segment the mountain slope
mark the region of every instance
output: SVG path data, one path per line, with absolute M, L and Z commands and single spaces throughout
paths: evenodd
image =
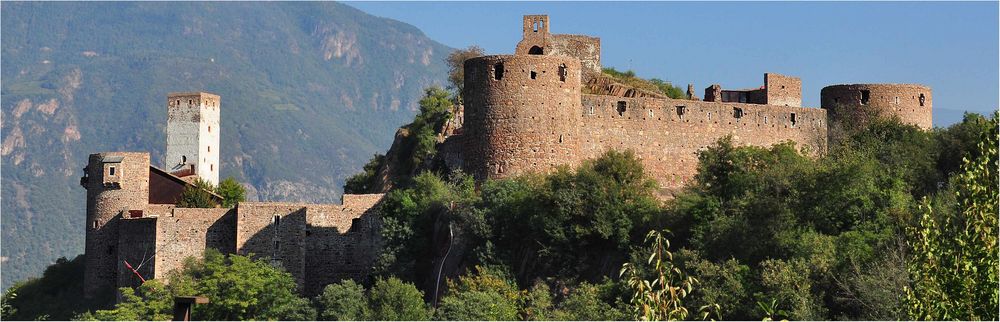
M 202 90 L 222 95 L 222 176 L 232 176 L 249 184 L 251 199 L 337 202 L 343 180 L 357 171 L 373 153 L 386 150 L 397 127 L 412 118 L 423 87 L 444 83 L 446 70 L 442 60 L 451 49 L 432 40 L 410 25 L 369 15 L 345 5 L 330 3 L 2 3 L 2 8 L 2 160 L 2 286 L 40 273 L 42 268 L 59 257 L 83 253 L 85 191 L 77 184 L 88 154 L 103 151 L 150 151 L 154 165 L 162 166 L 165 147 L 166 93 Z

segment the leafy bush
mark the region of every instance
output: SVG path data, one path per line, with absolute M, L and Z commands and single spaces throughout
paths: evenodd
M 211 183 L 196 177 L 193 186 L 186 186 L 177 202 L 177 207 L 184 208 L 213 208 L 218 206 L 212 193 L 215 190 Z
M 327 285 L 324 289 L 322 294 L 316 297 L 315 301 L 318 313 L 318 319 L 326 321 L 347 320 L 362 320 L 368 318 L 370 314 L 364 288 L 352 280 L 346 280 L 339 283 Z
M 616 81 L 625 85 L 650 92 L 657 93 L 676 99 L 686 98 L 686 91 L 674 86 L 669 82 L 655 78 L 648 80 L 637 77 L 634 71 L 630 70 L 621 72 L 612 67 L 606 67 L 602 69 L 603 74 L 612 78 Z
M 245 188 L 232 177 L 228 177 L 220 182 L 215 192 L 223 198 L 222 203 L 222 207 L 229 208 L 236 206 L 237 203 L 245 201 L 245 195 L 246 193 Z
M 380 169 L 385 166 L 385 155 L 380 154 L 376 154 L 363 166 L 363 172 L 355 175 L 347 179 L 344 186 L 344 194 L 360 194 L 377 193 L 376 188 L 380 179 L 379 174 Z
M 430 312 L 423 300 L 423 293 L 418 290 L 413 284 L 406 283 L 395 277 L 387 279 L 378 279 L 372 288 L 369 292 L 370 313 L 369 320 L 430 320 Z

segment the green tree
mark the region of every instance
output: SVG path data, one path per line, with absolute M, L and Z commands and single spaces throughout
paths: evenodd
M 427 306 L 423 301 L 423 293 L 418 290 L 413 284 L 406 283 L 397 278 L 393 277 L 388 279 L 378 279 L 369 292 L 370 315 L 368 320 L 387 320 L 391 321 L 406 320 L 429 320 L 431 314 Z
M 46 269 L 41 277 L 16 283 L 4 293 L 4 320 L 68 320 L 76 315 L 89 309 L 94 303 L 83 299 L 80 295 L 83 291 L 85 256 L 80 255 L 72 260 L 60 258 Z M 97 297 L 103 300 L 111 298 L 110 289 L 106 295 Z
M 245 188 L 232 177 L 228 177 L 220 182 L 216 190 L 217 194 L 222 197 L 222 207 L 229 208 L 236 206 L 237 203 L 245 201 L 245 195 L 246 193 Z
M 327 285 L 324 289 L 322 294 L 316 297 L 315 301 L 318 313 L 318 319 L 326 321 L 347 320 L 362 320 L 369 317 L 368 305 L 364 288 L 360 285 L 356 284 L 353 280 L 348 279 L 339 283 Z
M 213 208 L 217 206 L 217 202 L 212 194 L 214 191 L 214 187 L 207 181 L 198 178 L 194 181 L 192 186 L 186 186 L 177 202 L 177 207 L 184 208 Z
M 642 276 L 642 272 L 632 263 L 623 263 L 620 275 L 633 293 L 631 300 L 632 310 L 634 318 L 640 320 L 682 320 L 688 318 L 689 310 L 684 306 L 683 301 L 693 290 L 697 280 L 686 274 L 673 264 L 673 254 L 669 250 L 670 244 L 660 231 L 653 230 L 647 235 L 646 240 L 650 247 L 647 265 L 651 265 L 652 279 L 647 279 Z M 707 317 L 710 306 L 705 306 L 703 318 Z
M 448 294 L 442 298 L 436 312 L 436 318 L 443 320 L 518 320 L 519 304 L 521 295 L 516 285 L 509 280 L 499 272 L 482 267 L 476 267 L 475 273 L 460 276 L 457 282 L 452 280 L 448 280 Z
M 386 159 L 384 154 L 376 154 L 364 165 L 362 174 L 361 172 L 347 179 L 345 183 L 344 190 L 344 194 L 360 194 L 377 193 L 376 189 L 378 187 L 380 178 L 379 173 L 380 169 L 385 166 Z
M 272 265 L 266 257 L 254 260 L 250 257 L 232 254 L 224 255 L 211 248 L 204 252 L 204 259 L 189 258 L 185 261 L 183 270 L 168 277 L 173 294 L 187 296 L 196 295 L 207 296 L 211 303 L 200 305 L 193 313 L 193 318 L 201 320 L 308 320 L 315 319 L 316 314 L 308 300 L 299 296 L 297 292 L 295 279 L 287 272 Z
M 603 300 L 601 296 L 599 288 L 595 285 L 584 282 L 571 289 L 565 299 L 558 304 L 555 313 L 555 320 L 599 321 L 604 321 L 608 320 L 617 321 L 626 320 L 630 318 L 626 313 Z
M 909 231 L 913 257 L 908 266 L 913 285 L 906 290 L 910 318 L 924 320 L 944 320 L 951 319 L 974 320 L 996 320 L 998 316 L 997 308 L 1000 291 L 997 287 L 1000 264 L 998 249 L 998 214 L 1000 199 L 998 192 L 998 117 L 995 112 L 989 126 L 983 133 L 977 148 L 977 153 L 971 154 L 963 160 L 960 173 L 954 181 L 959 213 L 953 214 L 937 214 L 925 198 L 920 223 Z
M 82 313 L 74 319 L 78 320 L 99 321 L 111 321 L 168 320 L 172 318 L 173 297 L 167 287 L 157 280 L 150 280 L 145 283 L 135 290 L 128 287 L 119 288 L 123 299 L 113 309 Z

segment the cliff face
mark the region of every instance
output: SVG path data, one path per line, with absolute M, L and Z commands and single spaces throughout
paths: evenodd
M 167 92 L 206 91 L 221 95 L 221 175 L 247 183 L 250 200 L 274 201 L 337 202 L 344 179 L 357 172 L 371 154 L 385 150 L 395 129 L 412 119 L 425 86 L 444 84 L 446 69 L 442 59 L 452 50 L 424 36 L 418 29 L 399 22 L 375 17 L 338 3 L 45 3 L 3 3 L 2 20 L 2 143 L 2 243 L 3 287 L 36 274 L 59 257 L 83 253 L 85 191 L 77 184 L 88 154 L 103 151 L 150 151 L 152 165 L 162 166 L 165 146 L 166 96 Z

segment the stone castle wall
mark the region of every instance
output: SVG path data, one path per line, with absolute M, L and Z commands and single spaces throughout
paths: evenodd
M 467 136 L 468 145 L 463 149 L 465 167 L 477 178 L 485 178 L 509 176 L 559 164 L 575 164 L 579 139 L 581 72 L 580 61 L 571 57 L 527 55 L 505 55 L 472 58 L 465 62 L 465 85 L 463 95 L 465 106 L 465 121 L 463 135 Z
M 85 247 L 86 261 L 84 279 L 84 297 L 96 297 L 100 291 L 114 287 L 121 263 L 118 259 L 119 235 L 120 230 L 118 226 L 123 214 L 127 214 L 131 211 L 143 211 L 148 203 L 149 154 L 138 152 L 109 152 L 103 153 L 91 154 L 81 183 L 87 190 L 87 211 Z
M 766 97 L 765 102 L 767 105 L 801 107 L 802 103 L 801 95 L 802 91 L 801 80 L 800 78 L 771 73 L 765 73 L 765 93 Z
M 661 189 L 672 190 L 680 188 L 696 174 L 698 161 L 696 152 L 714 144 L 722 137 L 732 135 L 734 144 L 743 145 L 769 146 L 786 141 L 796 142 L 797 147 L 811 153 L 825 152 L 827 128 L 825 111 L 821 109 L 738 103 L 709 102 L 677 99 L 637 98 L 628 98 L 594 95 L 584 95 L 582 99 L 580 134 L 583 138 L 578 157 L 584 159 L 596 158 L 609 149 L 623 150 L 631 149 L 641 158 L 647 173 L 659 182 Z
M 821 91 L 821 107 L 830 111 L 832 117 L 851 113 L 866 108 L 874 109 L 884 115 L 897 117 L 904 123 L 913 124 L 925 129 L 932 129 L 932 96 L 931 89 L 926 86 L 911 84 L 852 84 L 848 85 L 836 85 L 824 87 Z

